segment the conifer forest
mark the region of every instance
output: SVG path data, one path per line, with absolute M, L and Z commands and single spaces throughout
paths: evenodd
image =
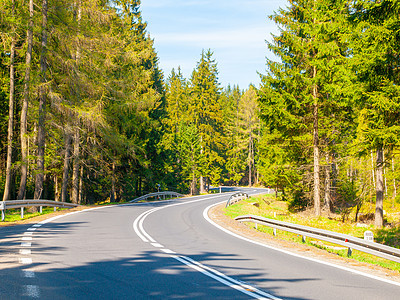
M 91 204 L 102 201 L 122 202 L 159 189 L 191 194 L 205 193 L 210 186 L 263 186 L 275 189 L 277 196 L 289 202 L 293 210 L 312 206 L 317 217 L 322 210 L 341 211 L 351 208 L 359 210 L 366 201 L 375 203 L 375 225 L 383 226 L 383 201 L 400 202 L 398 187 L 400 175 L 400 3 L 393 0 L 293 0 L 269 17 L 279 28 L 279 33 L 273 36 L 265 31 L 266 47 L 276 55 L 274 59 L 266 59 L 266 68 L 260 75 L 260 81 L 243 89 L 235 84 L 223 87 L 219 82 L 218 65 L 212 49 L 205 46 L 190 77 L 185 79 L 178 65 L 170 74 L 164 74 L 160 68 L 156 48 L 141 13 L 139 0 L 0 0 L 0 191 L 4 200 L 25 199 L 45 199 L 85 204 Z

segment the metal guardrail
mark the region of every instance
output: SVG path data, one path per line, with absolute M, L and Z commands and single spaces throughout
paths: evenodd
M 162 192 L 159 192 L 147 194 L 130 201 L 128 202 L 132 203 L 144 200 L 145 200 L 149 199 L 147 198 L 158 197 L 164 200 L 168 196 L 179 198 L 184 197 L 184 195 L 176 192 L 170 191 L 166 191 Z
M 251 222 L 262 225 L 268 226 L 274 228 L 274 235 L 276 235 L 275 229 L 286 231 L 301 235 L 304 242 L 306 237 L 308 237 L 344 246 L 348 248 L 348 255 L 351 256 L 352 249 L 367 253 L 393 261 L 400 263 L 400 249 L 395 248 L 358 238 L 348 235 L 306 226 L 294 224 L 276 220 L 261 217 L 252 215 L 237 216 L 235 220 L 242 222 Z
M 246 199 L 249 197 L 247 193 L 242 192 L 238 192 L 232 195 L 231 195 L 226 204 L 226 208 L 227 207 L 236 203 L 241 200 Z
M 49 200 L 9 200 L 5 201 L 0 201 L 1 219 L 3 222 L 5 218 L 5 211 L 8 209 L 12 209 L 21 208 L 21 219 L 23 218 L 24 214 L 24 208 L 27 207 L 38 207 L 40 208 L 39 212 L 42 213 L 42 207 L 44 206 L 57 208 L 55 207 L 66 208 L 71 208 L 79 206 L 78 204 L 62 202 Z

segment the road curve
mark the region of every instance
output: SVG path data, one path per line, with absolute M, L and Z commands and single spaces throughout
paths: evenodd
M 226 200 L 230 193 L 187 198 L 157 203 L 124 205 L 90 210 L 48 220 L 37 224 L 0 228 L 0 299 L 164 299 L 168 298 L 205 299 L 249 299 L 253 298 L 276 299 L 399 299 L 400 286 L 352 272 L 285 253 L 237 238 L 216 227 L 203 217 L 203 213 L 210 205 Z M 259 193 L 259 189 L 247 189 L 248 194 Z

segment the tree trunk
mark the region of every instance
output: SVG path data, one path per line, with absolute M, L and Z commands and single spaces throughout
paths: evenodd
M 382 148 L 377 149 L 376 170 L 376 201 L 375 220 L 375 224 L 378 228 L 383 226 L 383 200 L 384 196 L 383 175 L 383 152 Z
M 206 192 L 205 189 L 205 180 L 203 176 L 200 176 L 200 194 L 202 194 Z
M 374 160 L 372 150 L 371 151 L 371 163 L 372 177 L 374 188 L 376 188 L 375 176 L 374 169 Z
M 251 124 L 249 119 L 249 151 L 248 158 L 249 176 L 248 178 L 249 182 L 249 187 L 253 186 L 252 185 L 252 137 Z
M 112 165 L 112 187 L 110 195 L 110 202 L 115 202 L 116 198 L 116 187 L 115 170 L 115 163 L 113 160 Z
M 394 157 L 392 157 L 392 165 L 393 187 L 393 208 L 395 205 L 395 199 L 397 195 L 396 181 L 395 174 L 395 164 Z
M 63 175 L 61 191 L 61 202 L 67 202 L 68 180 L 69 182 L 69 168 L 71 153 L 71 134 L 69 130 L 67 128 L 65 135 L 65 154 L 64 158 Z
M 327 165 L 325 169 L 325 190 L 324 205 L 325 209 L 329 212 L 331 212 L 331 186 L 330 182 L 331 182 L 330 170 L 329 153 L 327 152 L 325 157 Z
M 5 189 L 4 187 L 3 201 L 9 200 L 10 196 L 11 187 L 12 179 L 12 165 L 13 143 L 13 138 L 14 116 L 15 90 L 15 45 L 15 32 L 13 32 L 12 37 L 10 55 L 10 84 L 9 107 L 8 134 L 7 141 L 7 153 L 6 174 Z M 14 0 L 12 3 L 12 14 L 14 15 L 15 6 Z M 15 28 L 12 29 L 15 31 Z
M 335 153 L 333 153 L 332 160 L 332 178 L 331 191 L 330 200 L 331 204 L 330 208 L 330 212 L 334 212 L 334 208 L 336 200 L 336 192 L 338 172 L 337 169 L 336 157 Z
M 83 201 L 83 167 L 81 164 L 80 169 L 79 186 L 79 191 L 78 204 L 81 204 Z
M 37 143 L 38 143 L 37 158 L 37 172 L 35 182 L 35 188 L 34 199 L 40 199 L 42 195 L 44 180 L 44 164 L 45 142 L 45 129 L 46 107 L 46 89 L 45 85 L 47 81 L 46 77 L 47 63 L 46 55 L 47 45 L 47 24 L 48 4 L 47 0 L 43 0 L 42 5 L 42 35 L 41 46 L 40 69 L 41 84 L 39 87 L 39 108 Z
M 58 176 L 56 176 L 54 177 L 55 191 L 55 201 L 60 201 L 59 189 L 58 182 Z
M 197 193 L 197 187 L 196 189 L 197 181 L 196 179 L 195 170 L 193 166 L 192 173 L 192 177 L 190 194 L 192 195 L 196 195 Z
M 20 136 L 21 144 L 21 176 L 20 185 L 17 198 L 19 201 L 25 198 L 27 178 L 28 168 L 28 161 L 27 163 L 28 152 L 27 121 L 27 116 L 29 99 L 30 87 L 30 79 L 31 65 L 32 55 L 33 33 L 33 17 L 34 11 L 33 4 L 33 0 L 29 0 L 29 20 L 27 34 L 27 43 L 26 62 L 24 84 L 24 95 L 21 112 Z
M 318 106 L 317 91 L 317 87 L 314 83 L 312 95 L 314 100 L 313 117 L 314 121 L 313 128 L 313 139 L 314 161 L 314 204 L 315 216 L 320 216 L 321 212 L 320 203 L 320 160 L 319 147 L 318 124 Z M 316 78 L 316 74 L 317 72 L 316 67 L 313 67 L 313 78 Z
M 79 129 L 76 129 L 74 140 L 73 168 L 72 181 L 72 202 L 77 204 L 78 202 L 79 204 L 79 178 L 80 158 L 80 138 Z

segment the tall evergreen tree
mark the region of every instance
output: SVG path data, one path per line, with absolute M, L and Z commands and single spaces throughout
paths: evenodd
M 384 171 L 384 161 L 383 156 L 384 152 L 391 152 L 399 146 L 400 126 L 399 122 L 400 114 L 400 104 L 399 71 L 398 67 L 400 56 L 400 49 L 399 44 L 400 38 L 399 31 L 400 27 L 399 17 L 400 7 L 397 1 L 385 0 L 383 1 L 356 1 L 352 7 L 352 18 L 356 26 L 351 45 L 353 53 L 352 62 L 358 78 L 358 84 L 354 87 L 358 90 L 359 126 L 359 140 L 363 146 L 364 151 L 368 153 L 370 149 L 376 152 L 376 202 L 375 225 L 383 227 Z
M 262 107 L 262 115 L 272 133 L 276 130 L 286 139 L 290 139 L 292 145 L 303 147 L 303 154 L 310 159 L 313 165 L 313 193 L 315 216 L 320 215 L 320 181 L 321 120 L 335 108 L 347 105 L 340 93 L 344 91 L 339 80 L 342 76 L 342 66 L 346 48 L 342 43 L 340 29 L 344 6 L 341 2 L 300 0 L 302 1 L 289 1 L 290 4 L 287 9 L 281 9 L 271 18 L 282 27 L 280 35 L 274 37 L 273 43 L 269 43 L 269 48 L 282 59 L 281 63 L 268 61 L 269 74 L 263 77 L 263 86 L 259 94 Z M 306 162 L 305 168 L 310 163 Z
M 217 65 L 215 61 L 212 57 L 213 53 L 209 50 L 202 52 L 201 58 L 192 74 L 191 81 L 191 92 L 189 113 L 199 134 L 200 145 L 201 149 L 200 174 L 200 192 L 205 192 L 205 178 L 210 179 L 212 184 L 217 184 L 220 180 L 222 170 L 221 165 L 223 161 L 220 155 L 220 151 L 222 144 L 222 119 L 220 101 L 219 101 L 221 89 L 219 85 Z

